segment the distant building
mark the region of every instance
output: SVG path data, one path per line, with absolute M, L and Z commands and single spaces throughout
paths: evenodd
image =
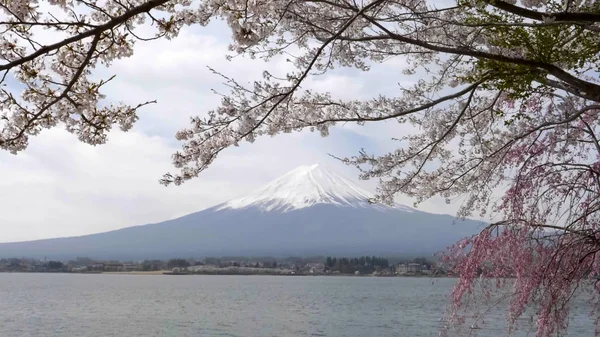
M 138 264 L 135 264 L 131 263 L 129 264 L 123 264 L 123 270 L 128 271 L 141 271 L 142 269 L 142 265 Z
M 418 263 L 408 263 L 407 268 L 407 272 L 412 273 L 417 273 L 421 272 L 422 268 L 422 265 Z
M 104 264 L 102 263 L 96 263 L 92 265 L 91 264 L 91 269 L 94 271 L 104 271 Z
M 306 266 L 306 267 L 312 275 L 313 274 L 324 274 L 325 272 L 325 265 L 322 263 L 308 263 Z
M 48 270 L 47 266 L 45 263 L 39 262 L 34 262 L 33 264 L 29 265 L 28 266 L 28 271 L 31 272 L 44 272 Z
M 86 272 L 88 271 L 88 267 L 86 266 L 80 266 L 82 267 L 77 267 L 71 268 L 71 272 Z
M 105 271 L 124 271 L 124 267 L 122 263 L 103 263 L 104 272 Z

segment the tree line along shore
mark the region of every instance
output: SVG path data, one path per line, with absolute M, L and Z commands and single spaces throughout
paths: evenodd
M 443 271 L 436 269 L 434 263 L 424 258 L 406 259 L 393 259 L 373 256 L 349 257 L 316 257 L 302 258 L 292 257 L 283 259 L 265 258 L 234 257 L 195 259 L 178 258 L 165 260 L 122 261 L 100 261 L 85 257 L 66 261 L 19 258 L 0 259 L 0 272 L 34 272 L 98 274 L 171 275 L 306 275 L 405 276 L 446 275 Z

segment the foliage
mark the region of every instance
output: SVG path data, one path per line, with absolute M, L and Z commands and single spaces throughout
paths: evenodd
M 167 264 L 168 269 L 176 268 L 186 268 L 190 266 L 190 264 L 187 260 L 183 259 L 172 259 L 168 261 Z
M 339 258 L 333 257 L 327 257 L 325 260 L 325 269 L 332 271 L 338 271 L 345 274 L 351 274 L 358 271 L 362 274 L 370 274 L 377 270 L 386 269 L 389 267 L 388 259 L 374 256 L 363 256 L 359 258 L 347 258 L 343 257 Z
M 163 261 L 157 260 L 146 260 L 142 262 L 142 271 L 156 271 L 163 270 L 165 265 Z
M 598 83 L 600 36 L 600 5 L 597 1 L 545 0 L 458 0 L 447 7 L 420 0 L 378 0 L 359 2 L 336 0 L 199 0 L 155 0 L 99 1 L 49 0 L 44 2 L 53 12 L 44 13 L 34 0 L 1 1 L 3 33 L 0 37 L 0 72 L 15 78 L 24 89 L 20 96 L 3 87 L 0 92 L 0 148 L 16 153 L 26 148 L 28 137 L 60 124 L 89 144 L 101 144 L 113 125 L 127 131 L 137 119 L 136 111 L 149 101 L 136 106 L 100 104 L 102 89 L 112 78 L 94 80 L 90 69 L 132 55 L 134 43 L 147 38 L 136 35 L 136 28 L 148 20 L 156 30 L 156 38 L 174 38 L 184 24 L 204 25 L 213 18 L 226 20 L 233 34 L 232 51 L 268 60 L 285 54 L 294 69 L 283 76 L 264 72 L 264 78 L 247 88 L 232 78 L 224 77 L 232 92 L 224 94 L 221 105 L 203 117 L 193 117 L 191 126 L 176 135 L 185 144 L 173 157 L 178 172 L 164 175 L 162 184 L 180 184 L 201 174 L 225 149 L 263 136 L 308 129 L 327 135 L 336 123 L 354 122 L 360 124 L 389 121 L 412 125 L 414 132 L 397 139 L 397 150 L 379 156 L 362 151 L 342 161 L 361 170 L 361 179 L 380 179 L 377 201 L 390 203 L 399 192 L 421 201 L 439 195 L 449 201 L 456 196 L 467 196 L 459 216 L 492 215 L 502 219 L 476 237 L 464 239 L 449 251 L 444 262 L 462 278 L 454 292 L 454 323 L 465 320 L 459 310 L 472 295 L 480 275 L 484 281 L 499 278 L 514 288 L 509 317 L 513 323 L 529 304 L 536 305 L 537 336 L 549 336 L 565 328 L 573 291 L 600 273 L 600 146 L 598 142 L 600 87 Z M 367 72 L 371 65 L 394 57 L 406 62 L 405 74 L 418 74 L 420 78 L 413 87 L 403 87 L 396 96 L 378 96 L 362 100 L 339 100 L 326 93 L 302 89 L 308 77 L 329 74 L 335 67 L 353 67 Z M 55 43 L 39 43 L 37 33 L 42 28 L 54 33 Z M 502 191 L 501 199 L 493 194 Z
M 49 261 L 47 264 L 48 268 L 51 270 L 59 270 L 64 268 L 64 264 L 62 262 L 58 261 Z
M 412 260 L 412 263 L 417 263 L 421 265 L 432 265 L 432 261 L 431 263 L 428 259 L 421 257 L 420 258 L 416 258 Z
M 67 263 L 67 265 L 72 266 L 84 266 L 91 265 L 97 262 L 94 261 L 94 260 L 87 257 L 78 257 L 74 260 L 69 260 Z
M 12 258 L 8 260 L 8 266 L 12 268 L 16 268 L 20 266 L 21 266 L 21 260 L 14 258 Z
M 212 257 L 209 257 L 204 259 L 204 263 L 208 265 L 214 265 L 219 266 L 221 263 L 220 259 Z

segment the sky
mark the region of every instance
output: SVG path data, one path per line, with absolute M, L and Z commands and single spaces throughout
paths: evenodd
M 43 131 L 39 136 L 31 138 L 29 147 L 17 155 L 0 151 L 0 243 L 89 234 L 168 220 L 209 207 L 246 194 L 298 166 L 318 163 L 340 173 L 368 191 L 375 192 L 376 181 L 359 181 L 357 169 L 346 166 L 329 155 L 352 156 L 362 148 L 372 153 L 383 153 L 397 146 L 391 139 L 415 131 L 408 126 L 392 122 L 372 124 L 362 127 L 347 124 L 334 128 L 326 139 L 308 131 L 261 138 L 252 144 L 245 142 L 240 147 L 224 151 L 211 167 L 198 178 L 179 186 L 161 186 L 158 181 L 164 173 L 176 171 L 171 163 L 171 156 L 181 146 L 174 136 L 177 130 L 188 126 L 190 116 L 201 116 L 218 105 L 219 97 L 210 89 L 223 89 L 222 79 L 209 70 L 208 66 L 244 83 L 259 79 L 264 68 L 283 75 L 290 66 L 282 59 L 268 63 L 239 57 L 229 62 L 225 57 L 230 34 L 223 23 L 218 22 L 205 27 L 185 27 L 177 39 L 138 42 L 132 58 L 116 61 L 110 69 L 98 69 L 93 75 L 105 78 L 114 74 L 118 76 L 104 90 L 108 101 L 135 104 L 156 98 L 157 102 L 140 110 L 140 119 L 130 132 L 112 131 L 108 143 L 94 147 L 80 142 L 61 127 Z M 330 92 L 337 98 L 366 98 L 381 94 L 398 94 L 398 83 L 406 85 L 415 79 L 402 76 L 403 59 L 392 59 L 366 73 L 357 70 L 343 69 L 324 76 L 309 79 L 306 88 Z M 419 205 L 420 210 L 435 213 L 454 214 L 460 205 L 458 201 L 448 205 L 439 197 Z M 401 195 L 396 201 L 412 206 L 413 200 Z

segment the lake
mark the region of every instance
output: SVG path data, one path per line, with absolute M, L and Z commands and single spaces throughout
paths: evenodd
M 195 336 L 267 337 L 300 336 L 346 337 L 437 336 L 444 322 L 440 320 L 448 303 L 447 296 L 455 283 L 454 279 L 352 277 L 212 276 L 153 276 L 82 274 L 16 274 L 0 273 L 0 336 L 64 336 L 68 337 L 93 336 Z M 465 329 L 460 335 L 493 337 L 504 335 L 504 312 L 492 312 L 480 329 Z M 593 335 L 592 321 L 587 315 L 590 309 L 580 303 L 574 310 L 574 320 L 569 331 L 572 336 Z M 526 336 L 526 327 L 517 332 L 515 336 Z

